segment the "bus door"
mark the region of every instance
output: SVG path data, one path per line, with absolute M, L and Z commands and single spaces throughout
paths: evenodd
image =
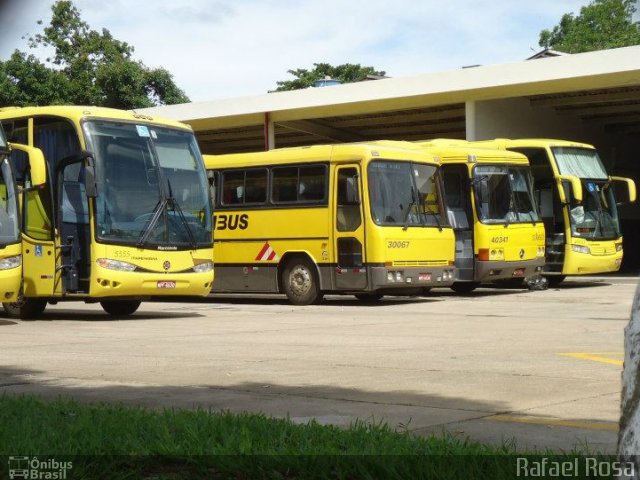
M 333 272 L 336 289 L 345 290 L 361 290 L 367 287 L 367 273 L 365 265 L 364 228 L 360 167 L 356 165 L 338 166 L 334 179 L 335 205 L 334 250 L 336 253 L 337 265 Z
M 469 281 L 474 281 L 474 237 L 472 205 L 470 200 L 471 190 L 467 165 L 460 165 L 452 164 L 442 166 L 445 195 L 445 199 L 449 221 L 454 228 L 455 240 L 455 256 L 456 280 Z
M 57 226 L 59 234 L 60 267 L 63 293 L 79 293 L 88 294 L 90 285 L 90 221 L 88 200 L 85 187 L 85 168 L 83 164 L 84 158 L 79 155 L 66 160 L 62 160 L 57 169 Z
M 524 154 L 529 161 L 534 182 L 534 196 L 539 208 L 539 212 L 545 228 L 545 272 L 562 272 L 564 263 L 566 238 L 564 214 L 558 191 L 558 186 L 546 150 L 542 148 L 514 148 L 509 150 Z
M 56 287 L 56 261 L 51 210 L 50 177 L 47 173 L 47 184 L 41 188 L 36 188 L 32 186 L 29 157 L 25 151 L 20 151 L 19 146 L 28 146 L 28 119 L 22 119 L 8 122 L 4 125 L 8 138 L 13 147 L 10 157 L 16 177 L 16 181 L 20 194 L 20 206 L 22 214 L 23 268 L 23 292 L 26 297 L 47 296 L 52 296 Z

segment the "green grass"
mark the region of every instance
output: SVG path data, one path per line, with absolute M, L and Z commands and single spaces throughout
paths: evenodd
M 84 403 L 63 399 L 47 402 L 33 396 L 19 396 L 0 395 L 0 455 L 63 459 L 69 457 L 75 464 L 67 478 L 166 478 L 170 479 L 193 478 L 346 478 L 452 478 L 514 478 L 516 446 L 508 443 L 500 447 L 485 445 L 444 435 L 439 437 L 416 437 L 407 432 L 397 432 L 384 424 L 374 425 L 358 423 L 346 429 L 312 423 L 297 425 L 285 419 L 277 419 L 255 414 L 216 413 L 203 410 L 153 410 L 123 405 Z M 0 476 L 6 461 L 0 458 Z

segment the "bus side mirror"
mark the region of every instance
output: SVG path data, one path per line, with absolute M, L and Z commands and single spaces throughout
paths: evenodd
M 207 170 L 207 176 L 209 188 L 209 193 L 212 205 L 214 205 L 215 207 L 216 201 L 216 184 L 215 180 L 216 178 L 215 173 L 211 170 Z
M 11 149 L 25 152 L 29 159 L 29 171 L 31 179 L 31 187 L 38 187 L 43 186 L 46 182 L 46 166 L 44 157 L 42 151 L 37 148 L 15 143 L 10 143 L 9 145 Z
M 573 198 L 576 203 L 581 203 L 583 200 L 583 196 L 582 185 L 579 178 L 575 176 L 571 175 L 558 175 L 557 177 L 560 182 L 561 188 L 558 189 L 560 200 L 563 204 L 569 203 L 568 199 L 572 193 Z
M 347 177 L 346 181 L 345 200 L 343 204 L 348 205 L 359 205 L 360 203 L 359 193 L 358 189 L 357 176 Z
M 610 176 L 608 180 L 615 182 L 621 182 L 627 184 L 628 198 L 628 202 L 620 202 L 623 203 L 634 203 L 636 200 L 636 187 L 635 183 L 632 179 L 625 177 Z
M 85 180 L 84 178 L 86 196 L 89 198 L 93 198 L 97 197 L 97 188 L 95 166 L 92 156 L 87 158 L 87 163 L 85 166 Z

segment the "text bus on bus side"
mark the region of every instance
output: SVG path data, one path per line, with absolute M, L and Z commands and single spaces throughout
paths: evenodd
M 324 293 L 354 294 L 361 300 L 377 300 L 385 294 L 419 294 L 434 286 L 450 286 L 453 280 L 454 236 L 443 209 L 441 180 L 438 163 L 430 156 L 408 142 L 374 142 L 367 144 L 347 144 L 278 149 L 265 152 L 204 156 L 207 168 L 213 171 L 216 188 L 215 243 L 216 279 L 213 292 L 285 292 L 292 303 L 307 304 L 319 301 Z

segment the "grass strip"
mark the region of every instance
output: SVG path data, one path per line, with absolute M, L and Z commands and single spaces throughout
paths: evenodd
M 84 403 L 68 399 L 44 401 L 37 397 L 2 395 L 0 399 L 0 453 L 6 466 L 9 456 L 72 462 L 73 468 L 66 473 L 66 478 L 152 479 L 217 478 L 249 479 L 258 478 L 342 478 L 346 479 L 411 478 L 515 478 L 516 457 L 527 452 L 517 452 L 514 443 L 492 446 L 448 436 L 416 437 L 406 431 L 398 433 L 385 424 L 356 423 L 346 429 L 321 425 L 313 421 L 303 425 L 259 414 L 167 409 L 155 410 L 118 404 Z M 532 452 L 548 457 L 550 461 L 571 461 L 585 452 L 571 452 L 563 456 L 547 452 Z M 606 478 L 610 476 L 581 476 L 579 470 L 574 478 Z

